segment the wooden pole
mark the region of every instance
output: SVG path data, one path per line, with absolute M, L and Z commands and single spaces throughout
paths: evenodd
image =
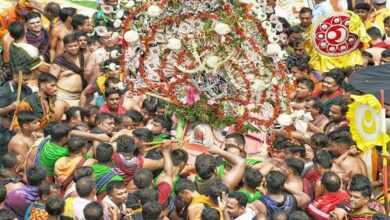
M 17 98 L 16 100 L 19 106 L 21 96 L 22 82 L 22 71 L 19 71 L 18 78 L 18 83 L 17 94 Z M 13 130 L 14 121 L 17 120 L 16 116 L 16 112 L 15 110 L 13 117 L 10 128 L 10 130 Z
M 386 120 L 385 116 L 384 99 L 384 89 L 380 91 L 382 109 L 381 110 L 381 122 L 382 142 L 382 147 L 383 167 L 383 183 L 384 199 L 385 205 L 386 215 L 388 215 L 388 191 L 388 168 L 387 170 L 388 163 L 387 159 L 388 155 L 387 143 L 384 137 L 386 133 Z

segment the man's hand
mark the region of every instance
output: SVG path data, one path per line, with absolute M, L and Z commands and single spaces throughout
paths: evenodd
M 222 197 L 218 197 L 217 200 L 218 198 L 218 204 L 219 208 L 223 211 L 226 209 L 227 203 L 227 196 L 226 192 L 222 192 Z
M 111 206 L 109 207 L 107 207 L 107 211 L 111 218 L 109 219 L 115 220 L 119 220 L 118 211 L 119 211 L 118 208 Z
M 109 142 L 110 141 L 110 137 L 108 135 L 104 134 L 96 134 L 96 139 L 101 142 Z
M 208 148 L 208 152 L 211 154 L 217 154 L 222 150 L 220 148 L 215 145 L 213 145 Z
M 343 209 L 341 208 L 337 208 L 335 209 L 331 212 L 329 214 L 329 219 L 332 220 L 344 220 L 348 219 L 347 216 L 348 213 Z
M 352 146 L 348 151 L 348 155 L 352 156 L 356 156 L 360 154 L 361 152 L 356 146 Z
M 127 209 L 124 211 L 122 211 L 122 214 L 125 216 L 126 220 L 133 220 L 132 217 L 133 212 L 132 211 L 131 209 Z
M 9 107 L 11 111 L 16 110 L 18 107 L 20 103 L 19 101 L 16 101 L 12 103 Z
M 162 151 L 165 151 L 170 150 L 172 144 L 171 140 L 163 140 L 162 143 L 163 141 L 161 148 Z
M 40 2 L 37 0 L 28 0 L 30 1 L 25 1 L 28 7 L 30 7 L 38 10 L 39 11 L 43 10 L 42 9 L 42 3 L 38 3 Z

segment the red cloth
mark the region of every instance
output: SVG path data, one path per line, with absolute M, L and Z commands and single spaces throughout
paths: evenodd
M 308 180 L 309 181 L 314 184 L 317 181 L 321 178 L 321 175 L 315 170 L 311 170 L 307 172 L 303 178 Z
M 123 115 L 127 113 L 129 111 L 121 105 L 120 104 L 116 112 L 111 112 L 108 108 L 106 103 L 105 105 L 100 108 L 100 113 L 107 113 L 119 115 Z
M 126 184 L 126 185 L 132 180 L 135 170 L 143 167 L 143 158 L 141 157 L 134 157 L 129 160 L 127 160 L 123 158 L 121 159 L 119 154 L 118 153 L 114 153 L 112 157 L 112 161 L 113 161 L 116 167 L 114 168 L 114 172 L 119 175 L 123 177 Z
M 168 183 L 164 182 L 161 182 L 158 186 L 157 190 L 158 192 L 158 201 L 160 205 L 161 205 L 168 201 L 170 196 L 172 192 L 172 188 L 171 187 Z
M 307 194 L 310 198 L 311 199 L 313 199 L 314 195 L 314 190 L 312 182 L 305 178 L 303 178 L 303 192 Z
M 390 48 L 388 47 L 390 46 L 383 41 L 380 42 L 374 45 L 371 46 L 373 47 L 377 47 L 386 49 Z
M 336 192 L 334 193 L 329 193 L 321 196 L 312 201 L 309 205 L 307 209 L 306 209 L 308 213 L 314 217 L 319 220 L 327 220 L 329 217 L 329 213 L 335 209 L 337 205 L 338 205 L 343 202 L 350 197 L 349 196 L 348 194 L 344 192 Z

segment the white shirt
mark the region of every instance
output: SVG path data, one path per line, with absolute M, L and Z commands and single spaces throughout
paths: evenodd
M 80 197 L 76 197 L 73 202 L 73 216 L 78 218 L 80 220 L 85 220 L 84 214 L 83 211 L 86 206 L 87 205 L 93 201 L 91 201 Z
M 23 43 L 14 43 L 14 45 L 25 50 L 32 58 L 35 58 L 39 57 L 39 50 L 35 47 L 29 44 Z
M 246 208 L 244 213 L 240 216 L 234 219 L 235 220 L 246 220 L 253 219 L 256 215 L 255 211 L 249 208 Z

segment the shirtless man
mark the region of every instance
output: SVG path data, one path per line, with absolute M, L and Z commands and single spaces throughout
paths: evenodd
M 285 164 L 282 169 L 286 177 L 286 181 L 285 184 L 289 185 L 293 188 L 300 191 L 304 191 L 303 179 L 300 175 L 302 172 L 304 168 L 304 162 L 301 160 L 297 158 L 290 158 L 285 160 Z
M 83 74 L 84 70 L 84 57 L 82 53 L 79 53 L 79 46 L 78 39 L 76 34 L 69 34 L 64 37 L 63 42 L 66 51 L 56 58 L 50 70 L 51 75 L 52 74 L 58 79 L 57 84 L 58 90 L 57 95 L 57 99 L 65 101 L 71 106 L 79 106 L 80 102 L 80 96 L 84 86 L 86 85 L 85 83 Z
M 76 13 L 76 8 L 67 7 L 66 8 L 62 8 L 60 11 L 60 18 L 61 22 L 58 26 L 54 27 L 50 34 L 50 53 L 51 61 L 52 61 L 59 55 L 64 52 L 63 38 L 68 34 L 72 33 L 72 25 L 71 27 L 72 18 Z
M 101 73 L 100 64 L 105 61 L 109 59 L 109 54 L 111 50 L 115 43 L 111 36 L 113 32 L 109 31 L 102 31 L 102 33 L 100 33 L 100 42 L 102 46 L 102 47 L 93 52 L 90 56 L 86 64 L 85 69 L 85 76 L 87 81 L 89 82 L 93 82 L 100 74 Z
M 367 176 L 367 168 L 363 160 L 357 156 L 351 156 L 347 153 L 353 144 L 353 141 L 350 133 L 346 131 L 338 132 L 329 134 L 330 144 L 330 150 L 332 154 L 338 157 L 343 156 L 344 158 L 342 161 L 336 160 L 341 168 L 347 175 L 350 179 L 356 174 L 362 174 Z
M 11 139 L 8 145 L 8 153 L 13 153 L 18 156 L 19 164 L 24 164 L 28 151 L 35 141 L 36 138 L 33 133 L 39 129 L 39 124 L 38 119 L 35 114 L 31 111 L 20 111 L 18 115 L 18 121 L 20 128 L 19 132 Z
M 44 8 L 44 14 L 46 18 L 50 21 L 49 32 L 53 30 L 53 29 L 61 24 L 60 18 L 59 17 L 61 8 L 59 4 L 55 2 L 49 2 Z

